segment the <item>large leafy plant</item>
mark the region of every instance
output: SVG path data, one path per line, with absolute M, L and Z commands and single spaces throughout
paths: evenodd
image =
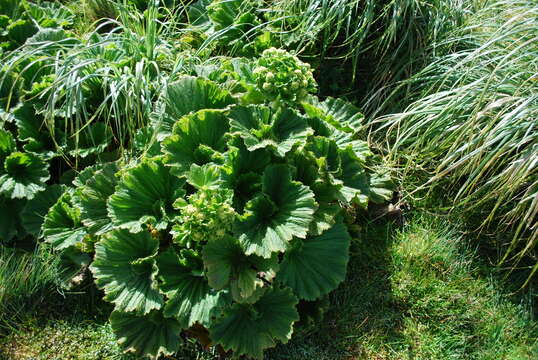
M 162 97 L 141 158 L 135 162 L 111 163 L 86 170 L 74 182 L 76 188 L 66 190 L 46 216 L 43 231 L 46 240 L 59 251 L 77 259 L 73 254 L 95 253 L 91 269 L 97 285 L 114 306 L 110 321 L 123 346 L 139 355 L 154 358 L 177 351 L 183 334 L 196 334 L 202 342 L 215 345 L 238 356 L 262 358 L 264 349 L 289 340 L 300 317 L 300 304 L 321 300 L 345 279 L 350 239 L 343 217 L 343 207 L 367 207 L 370 201 L 383 202 L 392 196 L 390 181 L 374 171 L 376 159 L 356 134 L 362 118 L 357 109 L 344 101 L 332 99 L 320 102 L 314 97 L 291 97 L 285 102 L 252 95 L 263 94 L 253 73 L 246 68 L 241 73 L 225 68 L 236 84 L 233 91 L 227 91 L 227 81 L 215 82 L 202 77 L 183 76 L 168 84 Z M 291 73 L 306 66 L 298 61 Z
M 24 0 L 0 0 L 0 51 L 11 51 L 24 44 L 26 40 L 35 34 L 41 29 L 46 28 L 56 28 L 65 27 L 71 25 L 73 21 L 73 15 L 69 10 L 57 2 L 37 1 L 37 4 Z
M 264 13 L 261 9 L 267 6 L 263 1 L 257 0 L 198 0 L 190 3 L 187 8 L 189 19 L 189 31 L 182 39 L 188 42 L 191 38 L 203 40 L 197 51 L 208 51 L 215 54 L 225 53 L 230 55 L 255 56 L 275 43 L 275 34 L 268 30 Z
M 15 213 L 12 220 L 0 223 L 0 244 L 19 245 L 24 238 L 32 242 L 44 233 L 39 231 L 49 207 L 58 199 L 40 195 L 44 192 L 57 194 L 50 187 L 57 189 L 59 184 L 68 185 L 76 174 L 90 165 L 117 159 L 121 150 L 129 150 L 139 139 L 139 128 L 145 125 L 157 97 L 159 80 L 165 76 L 164 65 L 172 61 L 168 57 L 170 46 L 158 36 L 166 26 L 156 27 L 159 1 L 150 1 L 144 14 L 130 13 L 131 7 L 121 7 L 119 20 L 108 21 L 123 30 L 101 35 L 98 30 L 90 32 L 84 37 L 77 37 L 69 31 L 74 15 L 65 7 L 57 3 L 42 1 L 34 2 L 3 0 L 0 4 L 0 13 L 7 13 L 12 20 L 18 17 L 29 18 L 36 28 L 31 37 L 24 38 L 15 51 L 8 52 L 0 72 L 0 203 L 10 206 L 15 203 L 20 211 Z M 71 203 L 67 195 L 62 197 L 66 203 Z M 68 223 L 72 220 L 59 216 Z
M 32 244 L 39 235 L 44 216 L 60 195 L 58 189 L 63 176 L 79 158 L 104 151 L 111 137 L 103 136 L 101 129 L 93 125 L 76 133 L 77 139 L 81 139 L 85 146 L 75 146 L 72 139 L 67 139 L 65 135 L 71 120 L 65 113 L 57 113 L 47 119 L 42 113 L 47 101 L 43 90 L 56 80 L 51 65 L 51 59 L 62 56 L 64 52 L 78 42 L 67 29 L 72 25 L 73 14 L 61 4 L 43 1 L 34 2 L 2 0 L 0 4 L 0 26 L 6 26 L 0 37 L 0 47 L 7 50 L 0 73 L 0 205 L 11 210 L 10 220 L 0 222 L 0 244 L 17 245 L 27 239 Z

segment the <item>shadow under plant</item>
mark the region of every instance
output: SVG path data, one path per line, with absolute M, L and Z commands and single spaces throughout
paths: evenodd
M 538 359 L 538 327 L 531 317 L 532 312 L 526 298 L 508 297 L 505 283 L 493 278 L 493 270 L 478 263 L 474 253 L 462 245 L 470 243 L 463 239 L 453 224 L 433 216 L 414 216 L 409 223 L 398 229 L 390 222 L 373 222 L 359 231 L 353 244 L 347 279 L 331 297 L 331 308 L 316 330 L 296 337 L 290 343 L 270 351 L 268 358 L 276 360 L 291 359 L 301 360 L 312 359 L 492 359 Z
M 538 359 L 538 328 L 529 316 L 530 312 L 525 303 L 517 304 L 505 294 L 508 289 L 500 289 L 503 283 L 493 280 L 491 269 L 485 273 L 471 251 L 462 245 L 466 243 L 452 224 L 434 216 L 415 216 L 405 225 L 399 228 L 391 222 L 365 220 L 363 225 L 356 228 L 352 245 L 347 279 L 329 298 L 330 305 L 322 321 L 297 331 L 291 342 L 266 352 L 266 360 L 395 359 Z M 110 308 L 103 303 L 93 286 L 76 293 L 52 296 L 45 301 L 36 313 L 30 315 L 13 331 L 0 340 L 0 359 L 47 359 L 116 360 L 133 358 L 120 352 L 106 319 Z M 214 352 L 204 350 L 198 345 L 187 340 L 181 352 L 171 358 L 178 360 L 196 359 L 208 360 L 219 359 Z

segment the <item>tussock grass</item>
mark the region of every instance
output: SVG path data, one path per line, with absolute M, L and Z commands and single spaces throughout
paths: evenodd
M 31 313 L 41 306 L 43 301 L 58 289 L 58 284 L 59 274 L 57 266 L 58 259 L 54 258 L 51 253 L 44 250 L 35 250 L 35 253 L 29 253 L 0 246 L 0 334 L 4 332 L 13 330 L 27 313 Z
M 77 142 L 81 131 L 93 122 L 105 122 L 114 135 L 115 145 L 121 149 L 128 148 L 130 142 L 138 129 L 147 125 L 154 108 L 154 102 L 162 90 L 163 82 L 172 74 L 181 69 L 181 61 L 176 62 L 179 50 L 174 41 L 183 26 L 178 22 L 182 17 L 183 7 L 169 9 L 158 6 L 158 2 L 150 2 L 146 10 L 141 12 L 126 2 L 105 2 L 115 10 L 115 18 L 101 19 L 87 28 L 92 29 L 81 35 L 80 41 L 70 39 L 32 44 L 27 44 L 5 58 L 4 71 L 22 77 L 28 72 L 34 71 L 33 66 L 39 63 L 45 73 L 52 72 L 54 81 L 38 94 L 45 104 L 42 110 L 48 131 L 53 134 L 58 126 Z M 62 114 L 67 120 L 58 125 L 57 114 Z
M 264 11 L 273 15 L 273 24 L 280 24 L 283 46 L 294 50 L 312 60 L 339 60 L 334 64 L 340 67 L 348 61 L 351 65 L 344 76 L 365 92 L 371 92 L 408 77 L 423 66 L 426 61 L 440 49 L 428 46 L 433 43 L 440 43 L 444 36 L 460 26 L 464 22 L 465 16 L 473 7 L 473 2 L 454 0 L 431 0 L 427 1 L 413 0 L 338 0 L 334 1 L 318 0 L 273 0 Z
M 322 68 L 319 75 L 321 88 L 330 87 L 330 93 L 325 95 L 367 93 L 389 87 L 399 80 L 405 79 L 424 66 L 431 57 L 442 50 L 446 52 L 449 45 L 430 47 L 431 43 L 440 44 L 445 35 L 462 25 L 466 16 L 474 7 L 474 2 L 459 0 L 323 0 L 278 0 L 264 1 L 250 0 L 242 3 L 242 13 L 256 14 L 261 22 L 254 24 L 240 36 L 240 42 L 225 48 L 226 55 L 232 55 L 242 49 L 244 45 L 265 31 L 271 33 L 271 45 L 295 51 L 304 59 Z M 237 30 L 237 24 L 231 24 L 208 36 L 199 50 L 211 49 L 213 44 Z M 335 73 L 340 83 L 335 87 Z M 225 4 L 232 0 L 218 0 Z M 222 47 L 217 47 L 221 56 Z
M 530 253 L 538 239 L 538 83 L 538 9 L 532 1 L 521 0 L 513 2 L 500 1 L 488 2 L 451 41 L 456 44 L 465 36 L 467 45 L 464 49 L 440 57 L 409 79 L 401 83 L 378 111 L 387 111 L 395 99 L 408 98 L 411 104 L 404 111 L 379 117 L 372 122 L 375 131 L 373 137 L 379 141 L 384 141 L 393 161 L 407 171 L 424 171 L 429 177 L 419 188 L 441 187 L 450 192 L 452 209 L 461 213 L 477 215 L 480 220 L 479 229 L 495 236 L 510 231 L 513 239 L 502 244 L 503 260 L 516 260 Z

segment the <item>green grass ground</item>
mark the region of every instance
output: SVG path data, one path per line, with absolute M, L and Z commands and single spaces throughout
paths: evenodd
M 530 317 L 531 304 L 520 294 L 510 296 L 503 282 L 497 279 L 491 269 L 478 262 L 473 252 L 465 244 L 454 225 L 434 216 L 412 218 L 408 224 L 398 228 L 389 223 L 371 224 L 360 229 L 353 244 L 347 279 L 331 296 L 331 305 L 322 322 L 307 331 L 299 331 L 290 343 L 268 351 L 266 358 L 270 360 L 392 359 L 538 359 L 538 326 Z M 79 359 L 83 360 L 106 359 L 133 359 L 121 354 L 106 319 L 109 307 L 98 300 L 98 296 L 92 289 L 62 296 L 53 296 L 54 301 L 37 306 L 37 314 L 21 320 L 17 331 L 11 330 L 0 341 L 0 359 Z M 215 355 L 203 351 L 193 343 L 187 343 L 183 352 L 173 359 L 218 359 Z

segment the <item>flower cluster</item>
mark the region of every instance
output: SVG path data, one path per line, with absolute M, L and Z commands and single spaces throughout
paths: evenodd
M 187 200 L 180 198 L 175 205 L 180 208 L 181 215 L 175 220 L 179 223 L 173 227 L 172 233 L 177 243 L 183 246 L 190 247 L 194 244 L 190 242 L 199 243 L 206 242 L 210 239 L 219 239 L 225 236 L 230 230 L 237 215 L 235 211 L 232 207 L 232 192 L 226 189 L 217 189 L 213 190 L 200 190 L 190 196 Z
M 264 94 L 272 100 L 279 98 L 286 101 L 298 102 L 306 97 L 308 93 L 314 93 L 316 90 L 316 83 L 313 77 L 310 65 L 301 61 L 294 55 L 281 49 L 271 48 L 264 51 L 258 60 L 257 65 L 254 71 L 258 87 L 262 90 Z

